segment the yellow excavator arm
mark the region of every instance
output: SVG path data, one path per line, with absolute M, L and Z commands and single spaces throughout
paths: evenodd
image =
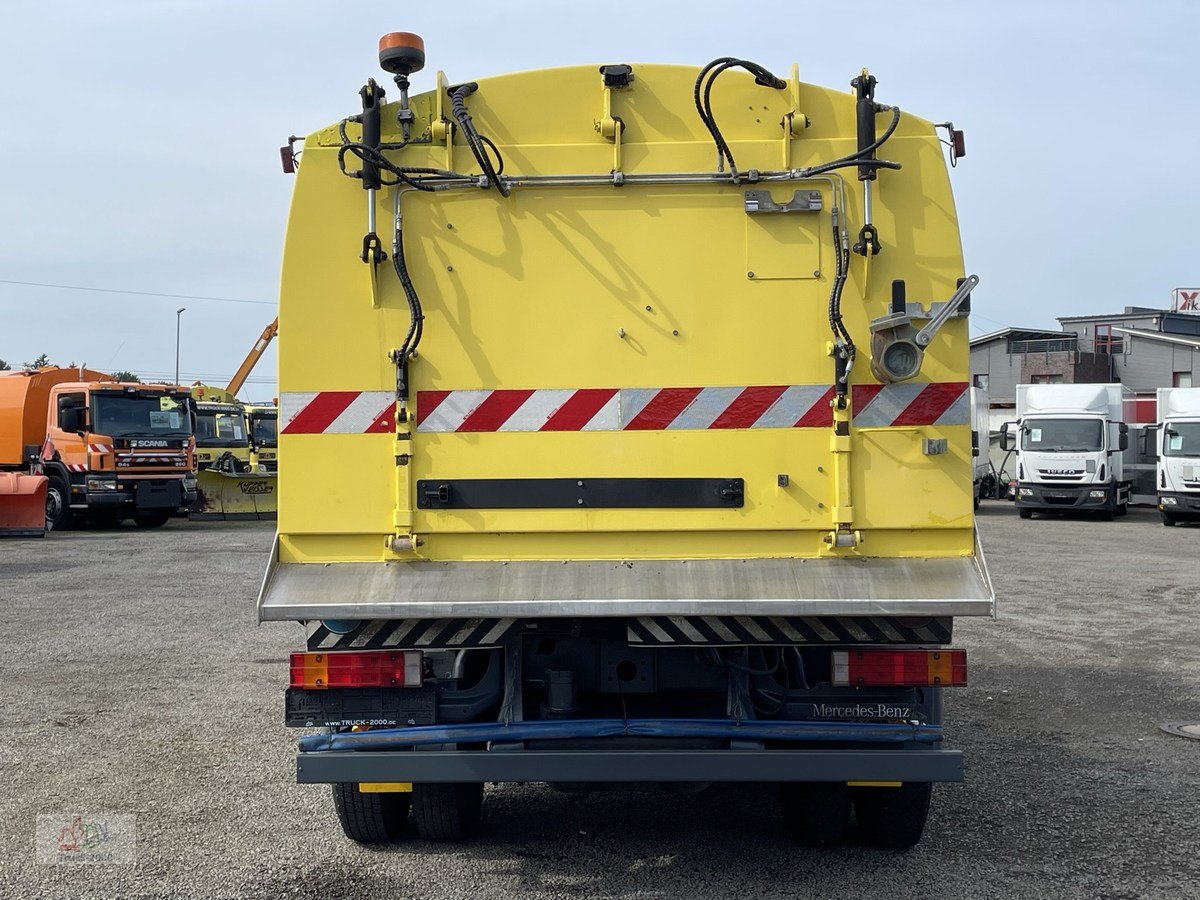
M 264 330 L 253 346 L 227 386 L 227 391 L 232 395 L 236 395 L 267 348 L 278 332 L 278 317 L 276 317 Z

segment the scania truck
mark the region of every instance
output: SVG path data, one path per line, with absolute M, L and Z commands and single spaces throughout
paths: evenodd
M 118 382 L 103 373 L 80 368 L 53 367 L 0 373 L 0 468 L 42 474 L 48 478 L 45 504 L 48 529 L 64 529 L 76 516 L 113 523 L 130 517 L 141 527 L 160 527 L 195 501 L 196 479 L 193 402 L 187 389 L 171 385 Z
M 611 63 L 452 81 L 439 73 L 410 96 L 409 80 L 426 61 L 419 37 L 395 32 L 380 42 L 380 62 L 397 89 L 368 80 L 344 118 L 307 136 L 300 161 L 284 147 L 285 169 L 296 168 L 280 293 L 280 500 L 278 531 L 259 599 L 260 621 L 299 623 L 280 710 L 287 726 L 322 729 L 300 737 L 295 774 L 302 784 L 330 784 L 343 832 L 357 842 L 393 842 L 415 831 L 427 840 L 465 840 L 480 826 L 486 782 L 542 782 L 591 786 L 777 782 L 785 826 L 803 844 L 837 845 L 852 829 L 874 846 L 911 847 L 924 830 L 934 783 L 962 780 L 964 760 L 943 720 L 967 674 L 966 651 L 953 643 L 956 617 L 991 615 L 995 599 L 974 533 L 967 315 L 978 278 L 965 272 L 943 143 L 935 124 L 877 99 L 875 75 L 848 71 L 850 91 L 815 86 L 735 56 L 698 66 Z M 947 123 L 947 143 L 961 156 L 962 135 Z
M 1200 522 L 1200 388 L 1160 388 L 1157 392 L 1157 442 L 1158 446 L 1157 463 L 1158 508 L 1165 526 L 1172 527 L 1179 522 Z
M 1109 520 L 1127 512 L 1131 484 L 1124 478 L 1123 455 L 1128 445 L 1128 425 L 1123 421 L 1124 390 L 1121 384 L 1024 384 L 1016 386 L 1016 422 L 1002 426 L 1001 441 L 1003 450 L 1016 450 L 1017 471 L 1016 504 L 1021 519 L 1031 518 L 1034 512 L 1092 511 Z

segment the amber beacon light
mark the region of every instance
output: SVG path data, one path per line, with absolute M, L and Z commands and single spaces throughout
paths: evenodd
M 405 32 L 392 32 L 381 37 L 379 43 L 379 59 L 382 69 L 394 75 L 410 75 L 423 69 L 425 62 L 425 49 L 423 39 L 416 34 Z

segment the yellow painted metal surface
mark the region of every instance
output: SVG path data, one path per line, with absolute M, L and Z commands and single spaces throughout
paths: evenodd
M 280 561 L 717 558 L 796 556 L 967 556 L 973 552 L 970 428 L 963 424 L 854 428 L 839 438 L 831 427 L 757 429 L 460 433 L 289 433 L 281 427 Z M 401 196 L 407 264 L 425 311 L 424 338 L 411 366 L 412 410 L 421 391 L 823 385 L 834 383 L 827 306 L 835 263 L 830 217 L 836 191 L 827 180 L 798 183 L 519 187 L 506 199 L 490 188 Z M 389 357 L 409 328 L 408 306 L 390 261 L 376 271 L 378 307 L 372 301 L 372 267 L 358 259 L 366 226 L 366 193 L 337 169 L 338 128 L 330 126 L 306 140 L 288 228 L 281 287 L 280 389 L 285 395 L 396 390 L 396 369 Z M 478 129 L 497 142 L 509 175 L 609 174 L 618 163 L 625 175 L 714 171 L 717 153 L 692 104 L 695 67 L 637 65 L 631 89 L 605 92 L 595 66 L 582 66 L 481 79 L 468 104 Z M 908 113 L 880 156 L 903 163 L 874 182 L 874 219 L 885 250 L 869 262 L 854 254 L 841 307 L 860 352 L 850 383 L 870 387 L 868 322 L 886 313 L 892 279 L 905 279 L 909 301 L 945 301 L 965 273 L 948 173 L 932 124 Z M 418 478 L 743 477 L 746 495 L 741 509 L 420 510 L 413 503 Z M 762 88 L 743 72 L 730 72 L 713 89 L 714 112 L 742 170 L 814 165 L 856 149 L 853 93 L 794 82 L 783 92 Z M 415 135 L 435 138 L 389 154 L 400 165 L 479 171 L 458 131 L 433 118 L 449 102 L 430 93 L 414 95 Z M 967 321 L 952 319 L 928 348 L 919 382 L 968 382 Z M 783 203 L 799 188 L 821 192 L 822 211 L 754 218 L 744 211 L 744 191 L 752 186 Z M 861 187 L 852 168 L 843 170 L 851 236 L 863 223 Z M 386 248 L 397 194 L 380 190 L 376 210 Z M 855 547 L 837 548 L 824 541 L 841 523 L 862 536 Z M 384 108 L 384 141 L 399 140 L 394 103 Z M 948 453 L 924 455 L 925 438 L 946 438 Z M 605 127 L 608 116 L 620 118 L 619 145 Z

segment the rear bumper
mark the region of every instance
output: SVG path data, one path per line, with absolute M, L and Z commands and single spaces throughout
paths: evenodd
M 370 782 L 643 782 L 904 781 L 956 782 L 964 779 L 964 759 L 961 751 L 917 748 L 870 750 L 656 750 L 448 751 L 426 752 L 400 751 L 338 751 L 299 753 L 296 759 L 298 783 Z

